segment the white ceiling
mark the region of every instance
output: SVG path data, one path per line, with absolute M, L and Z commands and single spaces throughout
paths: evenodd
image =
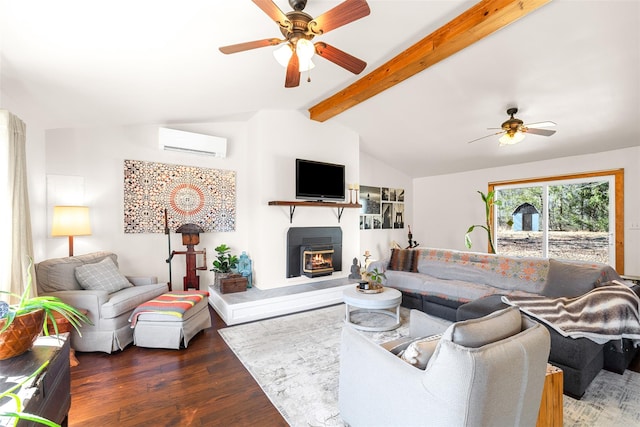
M 458 0 L 369 0 L 371 15 L 318 38 L 368 62 L 363 74 L 356 76 L 319 57 L 308 84 L 304 73 L 299 88 L 284 89 L 285 70 L 273 60 L 272 46 L 231 55 L 220 54 L 217 47 L 246 41 L 281 36 L 277 26 L 251 0 L 139 0 L 135 1 L 35 0 L 0 0 L 0 61 L 2 104 L 48 128 L 145 124 L 168 124 L 244 119 L 262 109 L 306 110 L 368 73 L 476 3 Z M 406 81 L 329 120 L 341 124 L 361 134 L 361 149 L 414 177 L 499 166 L 640 145 L 640 0 L 555 0 L 518 21 Z M 527 123 L 550 120 L 558 123 L 554 137 L 530 135 L 519 145 L 501 148 L 493 136 L 468 145 L 467 141 L 492 133 L 485 128 L 501 126 L 510 105 L 521 109 L 517 116 Z M 315 17 L 339 3 L 332 0 L 309 0 L 305 11 Z M 290 10 L 287 0 L 274 0 L 285 13 Z

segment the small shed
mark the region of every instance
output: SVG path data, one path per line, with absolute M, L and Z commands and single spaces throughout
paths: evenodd
M 514 231 L 539 231 L 539 218 L 540 214 L 536 208 L 529 203 L 523 203 L 515 209 L 512 215 L 513 222 L 512 229 Z

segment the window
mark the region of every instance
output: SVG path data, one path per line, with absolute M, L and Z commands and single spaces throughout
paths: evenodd
M 624 248 L 623 169 L 514 181 L 489 183 L 489 191 L 496 191 L 496 200 L 500 200 L 500 206 L 496 206 L 493 215 L 497 252 L 502 254 L 550 257 L 607 263 L 613 266 L 622 274 L 624 266 Z

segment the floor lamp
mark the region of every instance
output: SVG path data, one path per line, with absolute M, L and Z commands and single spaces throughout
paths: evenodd
M 89 208 L 85 206 L 54 206 L 51 237 L 68 236 L 69 248 L 69 256 L 73 256 L 73 237 L 91 235 L 91 230 L 89 216 Z

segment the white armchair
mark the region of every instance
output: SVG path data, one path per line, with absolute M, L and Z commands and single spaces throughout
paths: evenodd
M 71 336 L 73 349 L 80 351 L 99 351 L 108 353 L 123 349 L 134 340 L 128 317 L 137 306 L 166 292 L 169 288 L 165 283 L 157 284 L 157 277 L 145 276 L 125 276 L 128 286 L 116 291 L 97 289 L 83 289 L 76 277 L 76 268 L 90 264 L 98 264 L 107 258 L 111 259 L 117 268 L 117 255 L 109 252 L 97 252 L 84 255 L 46 260 L 35 265 L 37 287 L 39 295 L 52 295 L 77 308 L 87 310 L 87 315 L 94 325 L 83 324 L 81 329 L 82 337 L 73 329 Z
M 348 326 L 343 329 L 340 360 L 339 396 L 340 416 L 351 426 L 506 426 L 535 426 L 540 405 L 550 346 L 549 334 L 546 328 L 521 315 L 517 308 L 511 307 L 481 318 L 445 325 L 442 320 L 413 309 L 410 316 L 410 336 L 423 337 L 438 333 L 443 333 L 424 371 L 417 368 Z

